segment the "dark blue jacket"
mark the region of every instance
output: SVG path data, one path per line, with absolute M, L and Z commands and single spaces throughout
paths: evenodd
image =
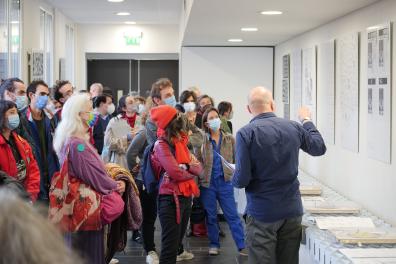
M 299 155 L 299 150 L 301 149 L 311 155 L 318 156 L 323 155 L 326 151 L 326 147 L 322 137 L 312 122 L 306 122 L 303 126 L 296 122 L 276 117 L 274 113 L 263 113 L 252 119 L 250 123 L 239 130 L 236 137 L 236 169 L 233 179 L 233 185 L 238 188 L 245 188 L 247 199 L 247 206 L 246 210 L 247 214 L 252 216 L 260 221 L 268 223 L 299 216 L 303 214 L 302 204 L 299 189 L 299 182 L 297 178 L 298 173 Z
M 31 115 L 30 108 L 28 107 L 23 111 L 29 123 L 32 137 L 35 142 L 35 145 L 33 151 L 40 170 L 40 192 L 38 198 L 40 200 L 48 200 L 49 185 L 53 176 L 55 172 L 59 171 L 60 166 L 58 158 L 53 148 L 53 136 L 57 123 L 56 119 L 50 119 L 43 113 L 45 124 L 45 133 L 47 141 L 47 151 L 48 175 L 48 182 L 44 177 L 44 166 L 43 162 L 41 158 L 40 141 L 37 127 Z

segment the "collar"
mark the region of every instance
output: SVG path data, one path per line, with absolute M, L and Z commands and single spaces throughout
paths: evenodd
M 1 133 L 0 135 L 0 145 L 7 144 L 7 140 L 5 138 Z M 14 137 L 15 140 L 16 134 L 13 133 L 16 133 L 12 131 L 10 135 L 10 139 L 12 137 Z
M 207 137 L 210 142 L 214 142 L 215 141 L 211 138 L 211 134 L 210 133 L 206 133 Z M 219 142 L 222 142 L 223 134 L 224 133 L 220 128 L 220 133 Z
M 270 118 L 276 117 L 275 113 L 271 112 L 266 112 L 268 113 L 262 113 L 253 118 L 250 122 L 251 124 L 254 121 L 259 119 Z

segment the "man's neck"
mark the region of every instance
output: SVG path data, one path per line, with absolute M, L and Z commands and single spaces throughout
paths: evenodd
M 43 117 L 42 112 L 43 111 L 39 109 L 34 107 L 30 106 L 31 112 L 33 119 L 37 120 L 41 120 Z
M 131 113 L 125 112 L 126 116 L 129 117 L 133 117 L 137 114 L 135 113 Z

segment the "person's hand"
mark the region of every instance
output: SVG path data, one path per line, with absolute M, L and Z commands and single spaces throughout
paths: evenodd
M 138 174 L 138 173 L 140 169 L 140 165 L 138 164 L 132 169 L 132 173 L 134 174 Z
M 309 108 L 305 106 L 304 106 L 300 108 L 298 112 L 299 113 L 298 116 L 300 121 L 303 122 L 305 118 L 306 119 L 311 119 L 311 112 Z
M 131 129 L 131 132 L 132 138 L 135 137 L 136 133 L 137 135 L 138 130 L 139 129 L 135 127 Z
M 124 181 L 120 180 L 121 181 L 117 181 L 117 192 L 122 195 L 125 191 L 126 185 Z

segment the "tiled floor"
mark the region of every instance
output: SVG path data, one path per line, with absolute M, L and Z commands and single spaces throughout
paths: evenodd
M 190 237 L 185 239 L 184 245 L 186 249 L 194 253 L 195 257 L 193 260 L 183 262 L 187 264 L 196 264 L 200 263 L 205 264 L 247 264 L 248 262 L 246 257 L 241 257 L 239 256 L 226 222 L 221 222 L 222 229 L 226 232 L 226 237 L 221 239 L 221 251 L 219 256 L 209 256 L 207 251 L 208 249 L 208 243 L 207 238 Z M 116 258 L 120 260 L 120 264 L 145 264 L 145 253 L 141 245 L 130 240 L 129 241 L 124 253 L 117 254 Z M 300 264 L 309 264 L 314 263 L 305 252 L 305 247 L 302 247 L 300 251 Z M 160 250 L 160 228 L 157 228 L 155 236 L 158 254 Z

